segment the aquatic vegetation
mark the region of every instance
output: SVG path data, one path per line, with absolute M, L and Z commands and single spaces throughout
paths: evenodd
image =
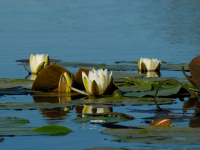
M 99 95 L 106 94 L 109 90 L 111 87 L 113 83 L 112 71 L 109 76 L 107 69 L 104 70 L 102 69 L 95 71 L 97 70 L 93 69 L 90 71 L 89 72 L 88 76 L 84 73 L 86 72 L 82 72 L 82 77 L 85 88 L 87 92 L 91 95 Z
M 161 61 L 156 59 L 151 59 L 151 60 L 147 58 L 140 58 L 138 61 L 138 69 L 140 70 L 155 71 L 159 70 L 161 65 Z
M 160 119 L 155 121 L 151 121 L 153 122 L 148 126 L 163 126 L 161 127 L 171 126 L 172 128 L 173 125 L 170 119 L 162 118 Z
M 65 72 L 61 74 L 59 82 L 58 91 L 59 92 L 71 92 L 71 88 L 68 87 L 70 86 L 71 87 L 72 86 L 73 88 L 74 78 L 72 74 L 71 76 L 66 72 Z
M 30 60 L 29 60 L 31 71 L 28 70 L 25 66 L 24 64 L 24 66 L 27 71 L 31 74 L 32 72 L 32 74 L 36 74 L 40 72 L 43 68 L 49 65 L 49 55 L 47 54 L 48 55 L 42 54 L 37 54 L 35 55 L 31 54 L 30 56 Z

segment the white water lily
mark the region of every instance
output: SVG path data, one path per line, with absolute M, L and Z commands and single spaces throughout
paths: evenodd
M 48 55 L 42 54 L 38 54 L 34 55 L 32 54 L 30 55 L 30 59 L 29 63 L 30 61 L 30 66 L 32 73 L 39 73 L 42 69 L 48 65 L 49 65 L 49 55 L 47 54 Z
M 151 59 L 151 60 L 147 58 L 140 58 L 138 61 L 138 69 L 140 70 L 155 71 L 159 70 L 161 65 L 161 61 L 156 59 Z
M 71 87 L 72 86 L 74 82 L 73 83 L 74 79 L 73 81 L 73 76 L 71 76 L 66 72 L 65 72 L 61 74 L 59 82 L 58 91 L 59 92 L 71 92 L 71 88 L 70 90 L 69 85 Z
M 109 90 L 112 85 L 113 80 L 112 75 L 112 71 L 109 76 L 107 69 L 103 70 L 104 69 L 100 69 L 96 71 L 97 70 L 93 69 L 90 72 L 89 70 L 88 77 L 85 72 L 82 72 L 82 78 L 86 91 L 91 95 L 99 95 L 106 94 Z

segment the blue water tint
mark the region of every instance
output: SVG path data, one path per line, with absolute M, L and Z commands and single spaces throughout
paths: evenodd
M 5 63 L 12 62 L 19 59 L 29 58 L 31 53 L 48 53 L 51 58 L 61 59 L 64 61 L 77 62 L 89 62 L 112 63 L 119 60 L 137 60 L 141 57 L 157 58 L 161 60 L 168 61 L 176 63 L 183 62 L 189 63 L 193 57 L 199 54 L 199 19 L 198 21 L 200 10 L 198 1 L 194 0 L 191 3 L 189 0 L 177 1 L 170 0 L 168 1 L 161 0 L 161 1 L 154 0 L 150 1 L 146 0 L 142 2 L 138 0 L 134 1 L 104 1 L 74 1 L 66 0 L 51 1 L 16 0 L 2 0 L 0 3 L 0 21 L 1 19 L 0 29 L 1 33 L 0 38 L 1 51 L 0 53 L 1 61 Z
M 188 63 L 196 56 L 200 55 L 200 18 L 200 4 L 198 0 L 129 0 L 122 1 L 118 0 L 54 0 L 0 0 L 0 78 L 24 78 L 28 75 L 27 71 L 15 60 L 25 59 L 29 59 L 31 53 L 34 54 L 40 53 L 49 54 L 50 58 L 55 59 L 60 59 L 64 62 L 80 62 L 99 63 L 114 64 L 115 61 L 136 61 L 141 57 L 156 58 L 163 61 L 175 63 Z M 35 136 L 5 137 L 5 140 L 0 145 L 1 149 L 25 149 L 33 147 L 36 149 L 83 149 L 95 146 L 122 147 L 135 148 L 148 147 L 149 144 L 118 143 L 110 141 L 114 137 L 102 134 L 98 131 L 105 128 L 99 125 L 95 125 L 95 129 L 89 129 L 93 126 L 90 124 L 83 125 L 72 123 L 71 120 L 77 117 L 75 110 L 71 110 L 60 119 L 56 116 L 50 117 L 40 110 L 24 110 L 20 111 L 10 110 L 0 110 L 0 117 L 18 117 L 30 119 L 30 123 L 26 126 L 40 126 L 53 123 L 67 126 L 74 131 L 68 135 L 62 137 L 40 136 Z M 123 122 L 117 124 L 126 126 L 147 125 L 142 118 L 155 116 L 154 113 L 137 113 L 130 112 L 131 109 L 150 110 L 156 109 L 154 105 L 148 106 L 134 106 L 114 107 L 114 112 L 124 112 L 137 118 L 133 121 Z M 23 102 L 32 101 L 32 97 L 30 96 L 9 96 L 1 97 L 2 102 Z M 161 71 L 162 77 L 184 77 L 181 72 L 169 71 Z M 164 105 L 168 108 L 182 108 L 183 103 L 176 99 L 177 105 Z M 188 121 L 183 123 L 175 123 L 175 125 L 189 126 Z M 72 72 L 76 72 L 78 68 L 66 68 Z M 179 145 L 174 145 L 173 148 L 186 148 Z M 163 145 L 150 144 L 153 146 L 162 147 Z M 177 110 L 176 113 L 181 113 L 181 110 Z M 193 113 L 191 109 L 190 113 Z M 193 147 L 199 147 L 194 145 Z

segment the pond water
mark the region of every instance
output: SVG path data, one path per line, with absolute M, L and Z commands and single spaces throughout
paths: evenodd
M 28 74 L 26 70 L 15 60 L 25 59 L 29 59 L 31 53 L 34 54 L 40 53 L 49 54 L 50 58 L 55 59 L 59 59 L 63 62 L 76 62 L 103 63 L 113 65 L 117 61 L 136 61 L 141 57 L 154 58 L 174 64 L 183 63 L 188 63 L 195 57 L 199 55 L 200 49 L 200 2 L 197 0 L 129 0 L 122 1 L 118 0 L 84 0 L 86 1 L 76 0 L 0 0 L 0 61 L 0 78 L 24 79 Z M 30 123 L 23 126 L 34 126 L 38 127 L 50 124 L 56 124 L 69 127 L 73 132 L 65 136 L 26 136 L 4 137 L 4 141 L 0 143 L 0 149 L 55 149 L 84 149 L 94 147 L 112 147 L 134 149 L 140 148 L 149 149 L 161 148 L 176 149 L 191 148 L 200 147 L 199 145 L 171 145 L 136 143 L 117 142 L 111 141 L 113 136 L 103 134 L 98 131 L 109 127 L 109 125 L 95 124 L 90 123 L 84 124 L 77 124 L 70 120 L 77 118 L 77 114 L 75 106 L 70 110 L 64 111 L 60 109 L 48 110 L 0 110 L 0 117 L 16 117 L 29 119 Z M 122 112 L 137 118 L 131 121 L 116 123 L 115 125 L 130 127 L 131 126 L 143 126 L 148 125 L 151 120 L 156 114 L 154 105 L 131 106 L 113 106 L 113 112 Z M 6 95 L 0 98 L 0 103 L 11 102 L 34 102 L 32 95 Z M 175 99 L 177 103 L 172 105 L 162 105 L 162 107 L 171 108 L 181 108 L 172 112 L 179 116 L 194 116 L 194 110 L 188 110 L 185 115 L 181 109 L 184 102 L 177 99 Z M 185 78 L 180 71 L 173 71 L 161 70 L 162 77 L 172 77 Z M 181 121 L 173 122 L 174 126 L 188 127 L 190 119 L 186 118 Z M 79 68 L 65 67 L 72 72 L 76 72 Z M 151 109 L 152 112 L 146 111 Z M 136 70 L 131 72 L 138 72 Z

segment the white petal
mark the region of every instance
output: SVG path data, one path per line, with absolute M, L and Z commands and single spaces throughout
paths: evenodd
M 37 65 L 38 67 L 36 58 L 32 53 L 30 56 L 30 62 L 29 60 L 30 66 L 32 73 L 36 73 Z
M 85 73 L 86 72 L 82 72 L 82 77 L 83 83 L 87 92 L 91 94 L 91 81 L 90 81 Z

